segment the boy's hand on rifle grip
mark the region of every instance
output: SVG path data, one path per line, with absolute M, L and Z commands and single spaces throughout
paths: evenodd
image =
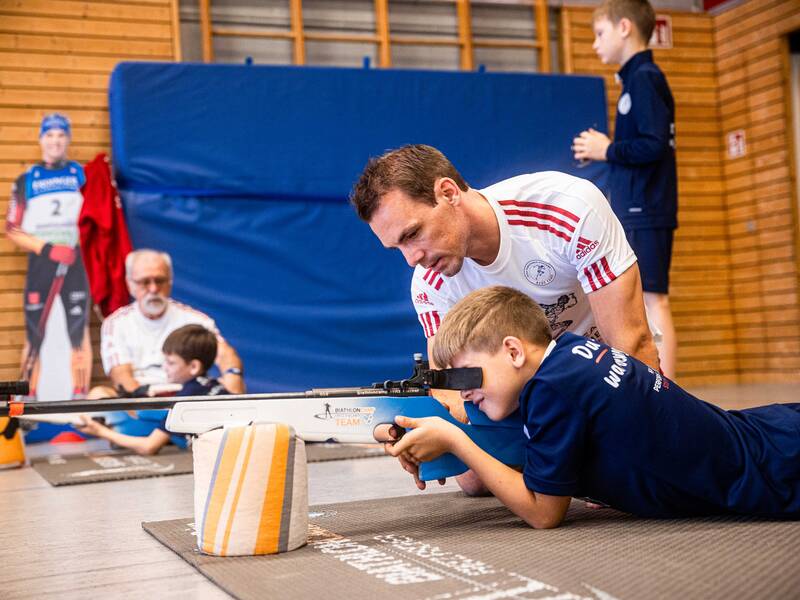
M 423 425 L 431 426 L 430 421 L 438 421 L 447 428 L 451 425 L 436 417 L 419 419 L 412 419 L 402 416 L 396 417 L 397 424 L 390 426 L 387 430 L 392 441 L 387 441 L 384 445 L 385 452 L 390 455 L 397 457 L 403 469 L 411 474 L 418 489 L 422 490 L 426 489 L 426 482 L 419 479 L 419 464 L 429 459 L 421 459 L 414 455 L 412 451 L 401 449 L 407 446 L 407 444 L 401 445 L 398 449 L 398 445 L 410 434 L 405 427 L 419 427 Z M 440 485 L 446 485 L 446 479 L 443 478 L 438 480 Z M 378 430 L 376 427 L 376 438 L 378 438 Z

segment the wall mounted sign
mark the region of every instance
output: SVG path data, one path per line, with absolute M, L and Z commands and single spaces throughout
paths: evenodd
M 745 131 L 742 129 L 732 131 L 727 134 L 727 150 L 728 158 L 736 158 L 744 156 L 746 153 L 746 144 Z
M 673 47 L 672 23 L 670 15 L 656 15 L 656 21 L 654 30 L 649 43 L 650 47 L 656 49 L 669 49 Z

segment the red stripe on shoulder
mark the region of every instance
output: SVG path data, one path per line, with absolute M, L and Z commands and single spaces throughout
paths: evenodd
M 600 287 L 606 286 L 608 282 L 604 279 L 603 275 L 598 265 L 599 260 L 598 262 L 592 263 L 591 267 L 595 275 L 600 283 Z
M 530 227 L 549 232 L 569 242 L 573 239 L 567 234 L 548 225 L 534 221 L 530 221 L 517 219 L 509 219 L 508 221 L 509 225 Z
M 607 261 L 606 257 L 602 257 L 600 261 L 602 266 L 610 281 L 613 281 L 617 276 L 613 272 L 610 267 Z
M 186 304 L 170 299 L 174 306 L 189 313 L 193 313 L 202 317 L 210 321 L 212 319 L 205 313 Z
M 436 290 L 440 290 L 443 284 L 443 277 L 440 272 L 433 271 L 432 269 L 428 269 L 423 276 L 423 280 Z
M 423 328 L 425 337 L 427 338 L 430 337 L 425 319 L 423 314 L 419 314 L 418 319 Z
M 130 313 L 134 308 L 134 304 L 130 304 L 120 308 L 115 311 L 110 315 L 104 319 L 104 323 L 111 322 Z
M 437 311 L 430 311 L 417 315 L 423 327 L 426 338 L 429 338 L 435 335 L 441 323 L 441 319 Z
M 591 273 L 588 267 L 587 267 L 585 268 L 584 269 L 584 273 L 588 280 L 592 289 L 592 291 L 597 291 L 598 287 L 595 283 Z
M 574 232 L 574 227 L 570 224 L 555 216 L 540 212 L 529 211 L 517 209 L 505 209 L 504 212 L 507 216 L 517 216 L 529 218 L 535 218 L 552 222 L 562 227 L 570 232 Z
M 507 200 L 502 200 L 498 202 L 501 206 L 516 206 L 526 208 L 536 208 L 544 210 L 548 210 L 559 214 L 577 223 L 581 220 L 579 217 L 573 213 L 562 208 L 553 205 L 529 201 L 523 201 L 512 199 Z

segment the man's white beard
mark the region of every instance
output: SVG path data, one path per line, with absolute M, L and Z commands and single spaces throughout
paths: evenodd
M 148 318 L 158 318 L 164 313 L 167 307 L 167 299 L 158 294 L 149 294 L 142 300 L 141 305 L 142 311 Z

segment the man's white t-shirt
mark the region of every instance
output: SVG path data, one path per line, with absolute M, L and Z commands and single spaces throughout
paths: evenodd
M 162 384 L 167 382 L 166 374 L 163 368 L 163 358 L 162 347 L 166 337 L 176 329 L 189 324 L 200 324 L 219 336 L 220 335 L 213 319 L 199 311 L 170 299 L 164 315 L 157 319 L 150 319 L 144 316 L 136 302 L 117 310 L 104 320 L 101 330 L 101 354 L 104 369 L 107 375 L 113 367 L 125 364 L 131 364 L 133 368 L 133 376 L 142 385 Z
M 586 294 L 606 286 L 636 262 L 636 256 L 628 244 L 623 228 L 601 191 L 589 181 L 556 171 L 546 171 L 514 177 L 478 191 L 488 200 L 496 215 L 500 230 L 500 249 L 493 264 L 482 266 L 467 257 L 460 271 L 451 278 L 417 265 L 412 279 L 411 296 L 426 337 L 434 336 L 444 316 L 455 303 L 470 292 L 486 286 L 499 285 L 509 286 L 527 294 L 543 308 L 556 338 L 566 331 L 590 337 L 600 338 Z

